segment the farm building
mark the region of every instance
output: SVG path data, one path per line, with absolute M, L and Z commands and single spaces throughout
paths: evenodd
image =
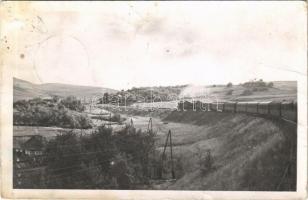
M 21 153 L 30 156 L 38 156 L 43 154 L 43 149 L 46 141 L 45 140 L 43 136 L 37 135 L 32 135 L 30 136 L 18 137 L 14 137 L 13 144 L 13 148 L 15 153 Z

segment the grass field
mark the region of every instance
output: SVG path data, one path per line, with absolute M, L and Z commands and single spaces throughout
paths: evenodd
M 91 132 L 93 130 L 89 129 L 83 129 L 85 130 L 77 129 L 73 129 L 54 127 L 49 127 L 31 126 L 13 126 L 13 136 L 23 136 L 36 135 L 40 135 L 45 137 L 48 139 L 49 139 L 56 136 L 58 134 L 66 133 L 72 131 L 75 133 L 80 134 L 80 133 L 85 134 L 87 134 Z

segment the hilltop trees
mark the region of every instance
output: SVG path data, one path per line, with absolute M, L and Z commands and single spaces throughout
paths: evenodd
M 161 87 L 163 86 L 155 87 L 140 87 L 138 88 L 134 87 L 125 91 L 123 90 L 113 94 L 109 93 L 104 93 L 103 97 L 99 99 L 99 103 L 102 104 L 126 105 L 130 105 L 137 102 L 143 102 L 141 103 L 149 102 L 166 101 L 175 100 L 174 97 L 177 97 L 187 85 L 181 85 L 177 86 L 171 86 Z
M 230 82 L 225 86 L 230 87 L 232 87 L 234 85 Z
M 269 88 L 274 86 L 273 82 L 266 83 L 266 82 L 262 80 L 264 79 L 258 79 L 260 80 L 255 79 L 250 81 L 249 81 L 242 84 L 242 86 L 246 87 L 247 89 L 255 92 L 256 91 L 265 91 L 269 89 Z
M 270 82 L 266 85 L 269 87 L 273 87 L 274 85 L 274 83 L 272 82 Z

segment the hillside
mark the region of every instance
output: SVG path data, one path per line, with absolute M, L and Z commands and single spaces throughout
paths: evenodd
M 226 85 L 204 86 L 188 86 L 182 91 L 181 96 L 188 97 L 198 97 L 203 98 L 210 101 L 256 101 L 281 101 L 285 100 L 288 101 L 292 101 L 297 99 L 297 81 L 274 81 L 272 87 L 259 87 L 261 88 L 246 87 L 243 85 L 234 85 L 228 88 Z
M 161 87 L 145 87 L 133 88 L 125 91 L 123 90 L 113 94 L 110 94 L 100 99 L 100 103 L 107 104 L 117 101 L 122 105 L 130 105 L 134 104 L 140 107 L 153 107 L 176 108 L 176 101 L 183 99 L 189 99 L 200 100 L 204 102 L 229 101 L 245 102 L 258 101 L 260 102 L 265 101 L 297 101 L 297 81 L 276 81 L 272 82 L 252 81 L 241 84 L 228 86 L 229 85 L 223 85 L 200 86 L 192 85 L 167 86 Z
M 116 92 L 116 90 L 105 88 L 99 87 L 83 86 L 64 84 L 55 83 L 37 84 L 33 84 L 33 83 L 16 78 L 14 78 L 13 86 L 14 88 L 14 101 L 20 100 L 23 99 L 29 99 L 37 97 L 48 97 L 56 95 L 59 96 L 64 97 L 73 95 L 74 96 L 82 98 L 86 97 L 92 97 L 96 96 L 101 97 L 105 92 L 112 93 Z
M 296 180 L 296 126 L 287 123 L 283 121 L 262 118 L 254 116 L 242 114 L 204 112 L 179 112 L 173 111 L 165 120 L 169 122 L 168 126 L 164 131 L 169 129 L 173 130 L 174 153 L 176 158 L 181 158 L 183 165 L 183 170 L 182 175 L 175 183 L 168 186 L 168 189 L 205 190 L 241 190 L 264 191 L 295 190 Z M 198 157 L 199 152 L 205 153 L 209 148 L 213 156 L 213 170 L 203 175 L 200 169 Z M 189 131 L 183 128 L 178 126 L 178 124 L 185 124 L 189 127 Z
M 148 127 L 149 117 L 152 117 L 153 131 L 157 133 L 157 141 L 156 139 L 157 150 L 162 153 L 168 131 L 172 131 L 173 153 L 175 166 L 176 182 L 171 182 L 154 184 L 152 189 L 189 190 L 220 190 L 263 191 L 281 191 L 285 190 L 290 191 L 295 190 L 296 184 L 296 150 L 297 132 L 296 125 L 282 120 L 241 113 L 199 112 L 190 111 L 182 112 L 163 109 L 149 112 L 132 108 L 124 109 L 112 109 L 108 107 L 111 112 L 121 113 L 127 120 L 127 124 L 133 119 L 134 126 L 138 129 L 147 130 Z M 206 155 L 207 150 L 210 150 L 213 157 L 213 169 L 204 175 L 200 169 L 200 164 L 199 155 Z M 167 148 L 167 162 L 169 167 L 164 178 L 171 179 L 169 148 Z

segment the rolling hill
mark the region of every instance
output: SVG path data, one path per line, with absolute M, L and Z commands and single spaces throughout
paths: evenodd
M 81 98 L 86 98 L 96 96 L 101 97 L 106 92 L 110 93 L 114 93 L 118 91 L 112 89 L 100 87 L 83 86 L 64 84 L 56 83 L 36 84 L 16 78 L 14 78 L 13 86 L 14 88 L 13 93 L 14 97 L 14 101 L 25 99 L 29 99 L 37 97 L 41 97 L 41 98 L 54 96 L 55 95 L 59 96 L 64 97 L 72 95 Z
M 175 190 L 219 190 L 274 191 L 292 191 L 296 190 L 296 156 L 297 126 L 282 120 L 267 119 L 252 115 L 228 113 L 200 112 L 178 112 L 174 111 L 165 118 L 169 123 L 165 130 L 161 128 L 164 132 L 169 129 L 173 130 L 174 158 L 180 156 L 182 160 L 184 173 L 174 184 L 169 186 L 168 189 Z M 205 152 L 210 148 L 213 158 L 213 170 L 203 174 L 200 168 L 200 161 L 197 155 Z M 189 128 L 179 127 L 179 124 L 186 124 Z M 160 142 L 163 144 L 163 137 Z
M 226 87 L 226 85 L 216 85 L 215 87 L 211 86 L 189 86 L 185 88 L 180 95 L 185 96 L 192 97 L 198 99 L 197 97 L 203 97 L 200 99 L 211 101 L 238 101 L 236 102 L 243 101 L 245 102 L 250 101 L 281 101 L 285 100 L 288 101 L 292 101 L 297 99 L 297 81 L 274 81 L 272 87 L 266 87 L 260 88 L 263 90 L 258 90 L 258 88 L 248 87 L 241 85 L 234 85 L 230 87 Z M 248 90 L 250 92 L 245 94 Z

